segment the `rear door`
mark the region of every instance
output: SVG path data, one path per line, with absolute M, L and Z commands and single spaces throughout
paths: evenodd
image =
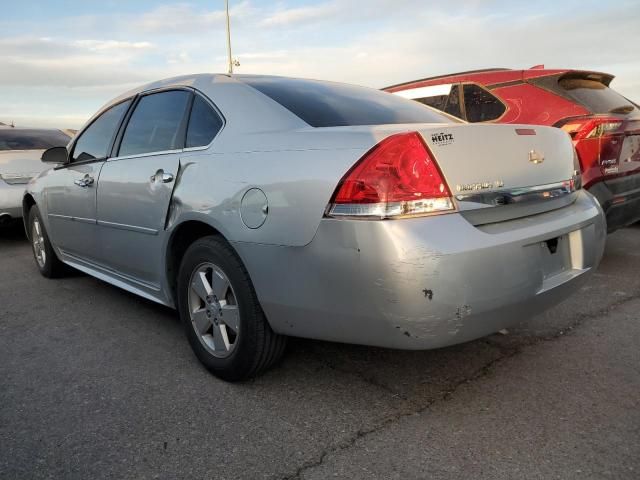
M 165 90 L 140 96 L 129 118 L 118 142 L 117 155 L 106 162 L 101 171 L 97 199 L 97 228 L 101 251 L 100 262 L 106 267 L 131 280 L 137 281 L 147 287 L 154 288 L 158 286 L 158 268 L 163 231 L 168 207 L 179 166 L 179 162 L 185 135 L 188 109 L 193 95 L 190 90 Z
M 100 171 L 109 153 L 117 130 L 130 105 L 131 100 L 126 100 L 107 110 L 95 119 L 80 135 L 72 147 L 69 164 L 54 169 L 48 175 L 44 194 L 47 204 L 49 232 L 54 244 L 66 254 L 92 261 L 97 258 L 99 249 L 96 239 L 96 192 Z

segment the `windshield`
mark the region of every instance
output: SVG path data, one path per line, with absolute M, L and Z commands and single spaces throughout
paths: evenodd
M 636 106 L 624 97 L 597 80 L 566 78 L 558 80 L 560 87 L 572 98 L 584 106 L 592 112 L 597 114 L 616 113 L 626 114 L 637 110 Z
M 70 140 L 70 137 L 58 130 L 17 129 L 11 128 L 2 128 L 0 131 L 0 151 L 17 150 L 42 150 L 57 146 L 66 146 Z
M 313 127 L 321 127 L 421 123 L 456 123 L 454 119 L 417 102 L 388 93 L 369 88 L 339 83 L 278 77 L 235 77 L 274 100 Z

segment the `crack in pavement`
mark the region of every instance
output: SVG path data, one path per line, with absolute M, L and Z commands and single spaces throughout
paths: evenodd
M 533 346 L 567 337 L 574 331 L 589 320 L 607 315 L 624 304 L 640 298 L 640 290 L 636 290 L 631 294 L 617 300 L 597 311 L 579 315 L 567 325 L 550 334 L 537 337 L 524 338 L 522 343 L 515 345 L 504 345 L 489 338 L 483 339 L 486 343 L 503 353 L 500 356 L 488 362 L 469 376 L 461 379 L 453 384 L 446 390 L 436 397 L 421 405 L 411 400 L 406 396 L 377 381 L 369 376 L 339 368 L 326 361 L 326 366 L 335 371 L 352 375 L 384 391 L 404 400 L 415 408 L 409 411 L 404 410 L 388 416 L 370 428 L 359 429 L 349 438 L 339 443 L 330 446 L 322 451 L 317 459 L 304 463 L 291 474 L 279 477 L 282 480 L 300 480 L 305 471 L 311 470 L 322 465 L 327 457 L 331 454 L 349 449 L 361 439 L 389 427 L 404 418 L 422 414 L 438 403 L 450 400 L 460 387 L 480 380 L 490 375 L 495 367 L 519 354 L 524 350 Z

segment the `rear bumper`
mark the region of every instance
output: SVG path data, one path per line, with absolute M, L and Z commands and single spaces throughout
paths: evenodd
M 596 201 L 587 192 L 580 192 L 575 203 L 562 209 L 522 219 L 476 228 L 458 214 L 388 221 L 323 220 L 313 241 L 305 247 L 279 247 L 242 243 L 234 244 L 248 269 L 264 310 L 274 330 L 282 334 L 334 341 L 406 349 L 426 349 L 440 347 L 479 338 L 526 319 L 564 299 L 579 287 L 589 271 L 598 265 L 603 252 L 606 235 L 602 212 Z M 565 260 L 551 256 L 545 241 L 561 237 L 558 252 Z
M 25 191 L 26 185 L 9 185 L 0 179 L 0 216 L 7 215 L 11 216 L 13 218 L 22 218 L 22 199 Z
M 607 231 L 610 233 L 616 230 L 627 226 L 640 220 L 640 172 L 634 175 L 630 175 L 607 180 L 594 184 L 589 188 L 589 192 L 596 197 L 602 208 L 605 213 L 607 225 Z

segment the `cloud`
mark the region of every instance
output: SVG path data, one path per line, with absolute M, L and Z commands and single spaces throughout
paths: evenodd
M 492 67 L 527 68 L 540 62 L 550 67 L 600 69 L 618 75 L 612 86 L 633 99 L 640 100 L 640 64 L 633 49 L 624 47 L 639 44 L 640 32 L 637 27 L 640 10 L 638 2 L 607 2 L 567 0 L 561 4 L 540 0 L 535 10 L 518 2 L 469 0 L 446 4 L 416 0 L 369 0 L 365 6 L 358 0 L 333 0 L 302 6 L 292 5 L 293 0 L 261 5 L 247 0 L 236 4 L 231 9 L 234 56 L 242 63 L 237 73 L 262 73 L 327 79 L 380 87 L 408 80 L 469 69 Z M 226 43 L 223 8 L 206 8 L 188 3 L 164 4 L 142 13 L 107 12 L 81 16 L 68 15 L 54 22 L 21 21 L 13 24 L 0 20 L 0 104 L 4 110 L 36 119 L 36 115 L 80 117 L 85 112 L 87 117 L 109 98 L 138 84 L 179 74 L 226 70 Z M 50 112 L 40 105 L 56 105 Z
M 149 72 L 135 68 L 134 63 L 146 50 L 153 48 L 150 42 L 129 42 L 110 40 L 85 40 L 68 41 L 49 38 L 27 38 L 0 39 L 0 70 L 4 71 L 0 78 L 0 86 L 47 86 L 80 87 L 108 85 L 128 85 L 149 79 Z
M 272 14 L 268 15 L 265 19 L 260 22 L 260 25 L 268 27 L 277 27 L 288 26 L 294 24 L 299 25 L 303 23 L 307 23 L 320 20 L 324 20 L 338 15 L 342 12 L 339 2 L 332 2 L 314 6 L 285 9 L 280 10 Z
M 140 29 L 143 33 L 164 34 L 190 34 L 202 32 L 211 32 L 213 28 L 224 27 L 226 16 L 224 9 L 214 10 L 196 10 L 191 4 L 175 4 L 160 6 L 138 18 L 129 18 L 128 23 L 132 26 Z M 245 1 L 230 7 L 230 14 L 237 22 L 252 14 L 254 10 L 249 2 Z
M 79 47 L 92 51 L 133 49 L 136 50 L 149 49 L 153 47 L 152 43 L 146 41 L 136 42 L 132 42 L 112 40 L 93 40 L 87 39 L 85 40 L 78 40 L 73 43 Z

